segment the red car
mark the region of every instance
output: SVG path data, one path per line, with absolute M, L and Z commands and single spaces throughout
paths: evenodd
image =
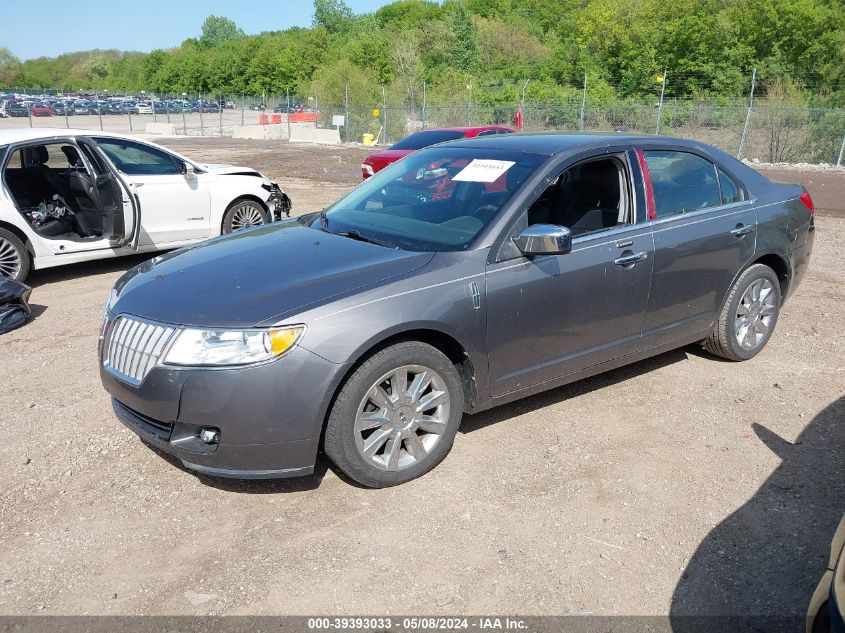
M 500 126 L 481 126 L 479 127 L 457 127 L 432 129 L 416 132 L 406 137 L 386 150 L 375 152 L 366 157 L 361 166 L 363 179 L 365 180 L 390 164 L 420 149 L 442 142 L 463 138 L 467 138 L 514 133 L 513 129 Z
M 37 103 L 32 106 L 30 111 L 31 115 L 35 117 L 52 116 L 52 111 L 51 107 L 47 104 Z

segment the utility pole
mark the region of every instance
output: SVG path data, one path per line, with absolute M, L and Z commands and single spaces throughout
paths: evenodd
M 756 78 L 756 66 L 753 70 L 749 102 L 744 125 L 737 154 L 737 159 L 741 159 L 742 151 L 743 151 L 748 129 L 752 110 L 755 86 Z
M 582 97 L 579 116 L 579 131 L 583 132 L 585 128 L 585 111 L 587 92 L 587 75 L 585 72 L 583 86 Z
M 387 124 L 387 111 L 386 96 L 385 87 L 383 84 L 381 85 L 383 102 L 382 100 L 382 122 L 383 130 L 384 134 L 383 139 L 384 144 L 387 144 L 388 135 Z
M 666 86 L 667 70 L 665 67 L 664 69 L 661 82 L 661 90 L 657 116 L 656 130 L 655 134 L 659 134 L 660 132 L 662 112 L 664 103 L 665 87 Z

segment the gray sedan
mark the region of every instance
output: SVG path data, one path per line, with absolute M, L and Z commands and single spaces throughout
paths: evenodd
M 101 377 L 119 419 L 151 445 L 178 457 L 189 469 L 222 477 L 261 478 L 310 475 L 321 447 L 343 473 L 364 485 L 378 487 L 402 483 L 424 474 L 448 455 L 464 412 L 477 412 L 685 345 L 699 343 L 714 354 L 737 362 L 757 355 L 773 334 L 781 307 L 805 274 L 814 238 L 813 200 L 800 186 L 773 183 L 716 148 L 683 139 L 622 136 L 515 135 L 455 141 L 419 151 L 373 176 L 324 212 L 224 236 L 156 258 L 129 271 L 117 283 L 110 298 L 100 344 Z

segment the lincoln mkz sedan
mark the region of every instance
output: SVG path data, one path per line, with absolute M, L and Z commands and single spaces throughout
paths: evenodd
M 190 469 L 219 477 L 268 478 L 311 474 L 320 448 L 350 479 L 372 487 L 395 485 L 423 475 L 447 456 L 464 413 L 473 413 L 689 344 L 700 343 L 713 354 L 738 362 L 757 355 L 772 335 L 783 303 L 804 276 L 814 241 L 813 201 L 803 187 L 772 182 L 721 151 L 694 141 L 656 137 L 552 135 L 512 135 L 455 141 L 423 149 L 375 174 L 323 212 L 218 238 L 153 259 L 125 273 L 109 297 L 100 343 L 101 378 L 118 418 L 151 445 L 180 459 Z

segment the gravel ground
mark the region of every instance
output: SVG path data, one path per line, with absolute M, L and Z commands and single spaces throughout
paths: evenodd
M 33 321 L 0 339 L 0 561 L 0 614 L 401 614 L 522 613 L 674 614 L 695 613 L 802 614 L 825 562 L 829 540 L 845 506 L 841 451 L 845 443 L 845 335 L 845 268 L 840 249 L 845 237 L 845 173 L 790 171 L 784 179 L 816 182 L 820 209 L 812 269 L 785 308 L 776 333 L 764 353 L 744 364 L 720 363 L 692 346 L 465 419 L 450 456 L 429 475 L 401 487 L 375 491 L 358 488 L 339 477 L 321 457 L 314 477 L 276 482 L 240 482 L 195 476 L 150 450 L 116 421 L 97 377 L 96 336 L 109 286 L 141 258 L 125 258 L 33 273 Z M 200 160 L 247 163 L 278 179 L 292 194 L 296 213 L 319 209 L 356 182 L 363 150 L 211 139 L 166 140 L 167 145 Z

